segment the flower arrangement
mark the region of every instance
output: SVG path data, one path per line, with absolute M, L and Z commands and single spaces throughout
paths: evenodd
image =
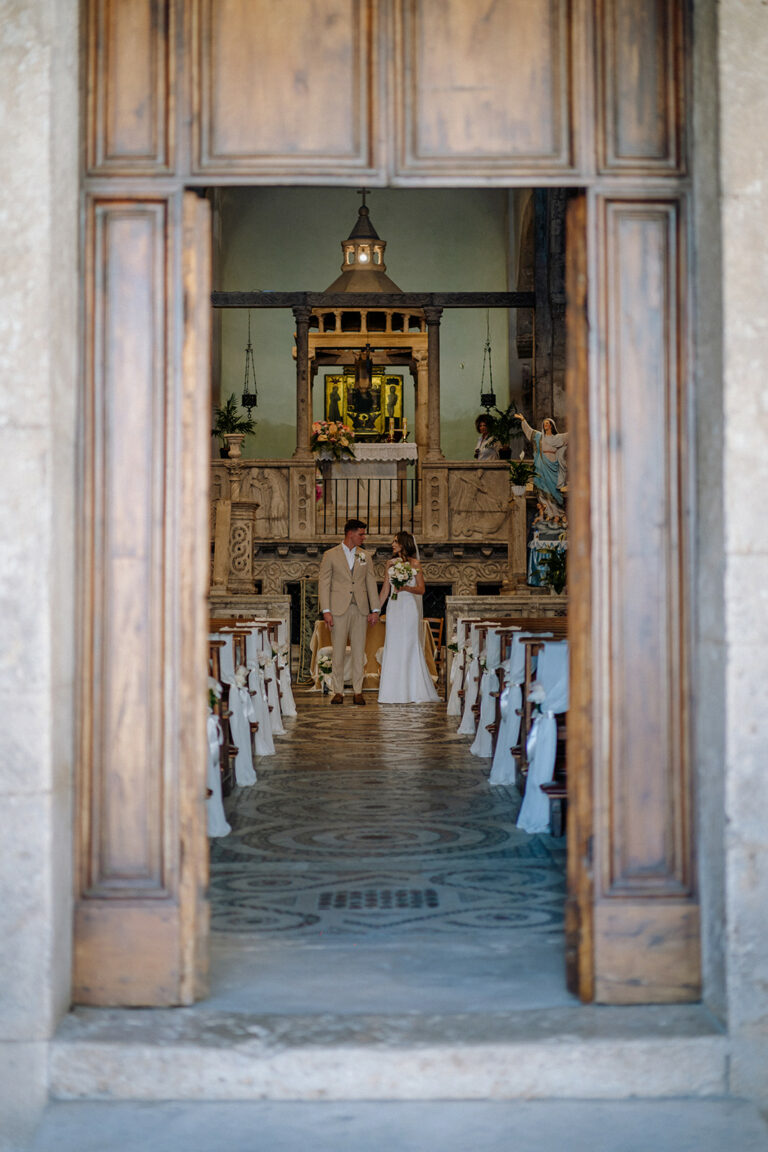
M 561 594 L 566 586 L 567 578 L 567 545 L 563 544 L 559 547 L 548 549 L 542 557 L 541 565 L 546 571 L 546 578 L 549 585 L 557 595 Z
M 329 689 L 331 684 L 332 666 L 332 658 L 330 654 L 322 652 L 318 655 L 317 664 L 317 670 L 321 680 L 323 691 L 325 694 Z
M 408 561 L 398 560 L 393 564 L 388 573 L 391 586 L 393 590 L 391 596 L 392 601 L 397 600 L 399 591 L 408 584 L 414 574 L 414 570 Z
M 332 421 L 315 421 L 312 425 L 312 434 L 310 442 L 311 450 L 317 452 L 330 452 L 336 460 L 341 460 L 344 456 L 354 458 L 354 450 L 352 446 L 355 436 L 353 429 L 347 425 Z
M 455 653 L 458 653 L 459 649 L 457 634 L 454 632 L 447 646 L 447 649 Z

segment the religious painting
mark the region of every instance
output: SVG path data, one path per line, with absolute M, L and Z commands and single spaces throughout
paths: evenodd
M 326 375 L 325 380 L 325 398 L 324 419 L 348 424 L 354 430 L 356 439 L 378 441 L 402 431 L 404 413 L 403 376 L 374 372 L 369 380 L 359 376 L 356 382 L 355 374 Z

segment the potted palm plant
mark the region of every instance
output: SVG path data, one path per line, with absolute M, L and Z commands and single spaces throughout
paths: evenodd
M 515 495 L 524 495 L 527 485 L 533 474 L 533 461 L 522 459 L 511 462 L 509 468 L 512 490 Z
M 499 455 L 503 459 L 509 459 L 511 455 L 510 439 L 521 431 L 520 421 L 515 417 L 516 405 L 511 403 L 507 409 L 502 410 L 497 407 L 489 414 L 490 418 L 492 435 L 499 441 L 500 447 Z
M 231 393 L 223 405 L 214 410 L 214 426 L 211 434 L 218 437 L 221 443 L 220 453 L 221 457 L 238 458 L 241 454 L 242 444 L 247 434 L 251 434 L 255 431 L 256 423 L 250 416 L 239 411 L 235 393 Z

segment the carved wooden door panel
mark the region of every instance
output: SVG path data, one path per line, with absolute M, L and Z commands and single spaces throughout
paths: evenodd
M 613 1004 L 694 1000 L 700 996 L 699 921 L 693 861 L 688 700 L 689 581 L 686 329 L 686 200 L 676 196 L 591 193 L 570 204 L 568 223 L 568 381 L 572 451 L 569 474 L 572 695 L 569 719 L 569 785 L 571 792 L 567 918 L 568 983 L 580 997 Z M 586 258 L 590 248 L 603 274 L 589 283 Z
M 209 428 L 210 230 L 208 203 L 190 192 L 165 198 L 91 196 L 86 201 L 86 364 L 83 411 L 81 694 L 73 1000 L 80 1003 L 136 1005 L 187 1004 L 201 994 L 205 980 L 207 849 L 203 795 L 205 776 L 205 699 Z

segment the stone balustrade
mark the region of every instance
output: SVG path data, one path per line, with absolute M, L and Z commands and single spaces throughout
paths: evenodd
M 500 574 L 506 591 L 525 583 L 526 564 L 526 504 L 533 494 L 512 494 L 506 462 L 435 461 L 424 465 L 409 479 L 382 480 L 377 488 L 371 480 L 361 481 L 366 496 L 359 508 L 349 505 L 349 515 L 360 515 L 369 522 L 368 542 L 373 546 L 385 544 L 402 527 L 414 533 L 423 547 L 449 548 L 457 560 L 464 554 L 506 557 L 499 571 L 498 560 L 487 575 L 492 582 Z M 341 506 L 341 490 L 322 475 L 314 459 L 217 459 L 212 466 L 211 494 L 212 588 L 216 593 L 253 594 L 255 581 L 254 556 L 258 551 L 275 551 L 278 557 L 300 549 L 311 567 L 324 547 L 338 539 L 347 509 Z

